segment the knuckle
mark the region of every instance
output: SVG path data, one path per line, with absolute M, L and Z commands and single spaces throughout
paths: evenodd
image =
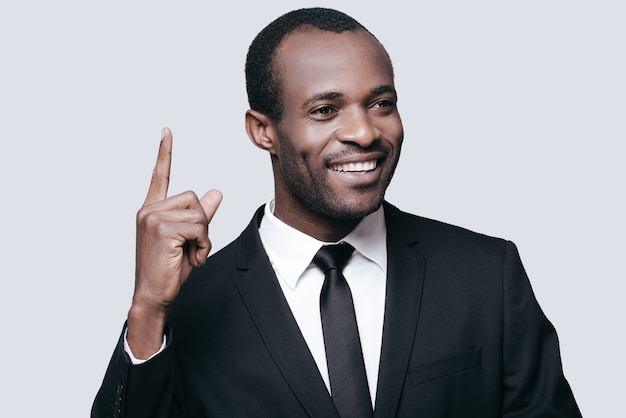
M 194 223 L 192 227 L 193 234 L 199 242 L 200 241 L 205 241 L 208 237 L 207 229 L 202 225 L 198 223 Z
M 152 229 L 156 232 L 156 234 L 160 236 L 164 236 L 167 235 L 169 229 L 167 223 L 163 222 L 159 222 L 161 221 L 152 215 L 149 219 L 148 223 L 148 227 Z
M 160 216 L 159 216 L 154 212 L 148 212 L 141 218 L 141 222 L 146 228 L 150 229 L 154 229 L 158 232 L 162 232 L 164 225 L 160 220 Z
M 148 211 L 144 206 L 137 211 L 136 218 L 137 222 L 139 223 L 143 222 L 143 220 L 149 212 Z
M 198 224 L 204 228 L 207 223 L 207 219 L 203 211 L 201 210 L 195 210 L 194 212 L 193 210 L 191 221 L 194 223 Z
M 197 196 L 196 193 L 190 190 L 188 190 L 180 194 L 182 195 L 188 203 L 193 203 L 191 202 L 199 201 Z

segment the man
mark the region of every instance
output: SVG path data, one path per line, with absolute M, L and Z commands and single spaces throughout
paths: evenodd
M 247 55 L 246 76 L 250 108 L 246 115 L 246 130 L 253 143 L 270 154 L 275 183 L 275 199 L 260 208 L 239 238 L 207 260 L 211 244 L 206 229 L 221 200 L 221 193 L 212 190 L 199 199 L 192 191 L 167 198 L 172 135 L 164 128 L 157 163 L 145 203 L 138 213 L 136 286 L 126 325 L 93 406 L 92 416 L 155 417 L 338 417 L 441 417 L 510 417 L 581 416 L 562 372 L 556 333 L 537 305 L 514 244 L 401 212 L 383 199 L 399 158 L 403 134 L 390 58 L 375 37 L 353 19 L 337 11 L 316 8 L 293 11 L 274 21 L 255 38 Z M 343 262 L 325 261 L 327 251 L 344 253 Z

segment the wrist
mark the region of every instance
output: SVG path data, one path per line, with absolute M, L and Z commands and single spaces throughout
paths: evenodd
M 133 303 L 128 313 L 127 330 L 126 340 L 133 353 L 137 359 L 146 359 L 157 352 L 162 347 L 167 312 L 162 309 L 155 309 Z

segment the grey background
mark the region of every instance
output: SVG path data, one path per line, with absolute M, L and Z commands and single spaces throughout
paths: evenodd
M 625 6 L 621 1 L 525 1 L 373 2 L 353 1 L 195 2 L 4 1 L 0 6 L 0 185 L 2 190 L 0 255 L 2 339 L 0 404 L 6 417 L 86 417 L 129 307 L 133 287 L 135 214 L 144 199 L 163 126 L 171 126 L 175 137 L 171 193 L 218 188 L 224 192 L 224 201 L 210 228 L 216 250 L 237 236 L 257 206 L 273 196 L 269 158 L 248 141 L 242 123 L 246 107 L 243 65 L 248 43 L 265 24 L 284 12 L 301 6 L 328 5 L 346 11 L 367 26 L 386 46 L 394 62 L 406 135 L 403 157 L 387 198 L 403 209 L 516 242 L 539 301 L 559 332 L 564 368 L 585 417 L 623 417 L 624 336 L 625 244 L 624 154 L 626 97 Z

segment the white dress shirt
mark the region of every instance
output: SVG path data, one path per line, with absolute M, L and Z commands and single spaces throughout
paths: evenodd
M 287 225 L 273 215 L 273 201 L 265 206 L 265 213 L 259 229 L 260 238 L 275 271 L 282 290 L 298 325 L 330 393 L 330 387 L 320 315 L 320 294 L 324 279 L 324 273 L 311 262 L 316 253 L 325 242 L 319 241 Z M 366 217 L 341 241 L 351 244 L 356 250 L 342 271 L 351 289 L 372 403 L 374 404 L 376 391 L 381 348 L 385 303 L 387 263 L 386 230 L 383 208 Z

